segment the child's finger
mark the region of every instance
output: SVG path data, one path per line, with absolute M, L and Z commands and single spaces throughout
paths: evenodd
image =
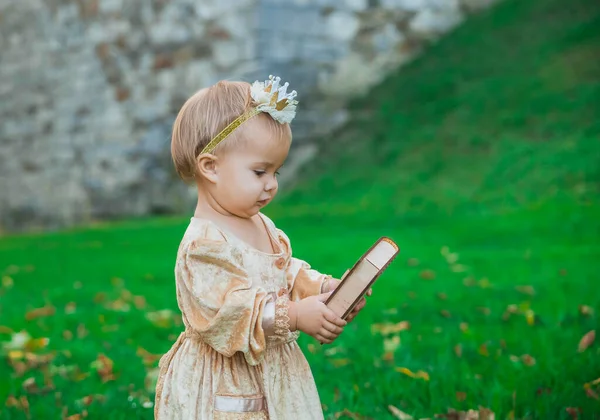
M 321 302 L 323 302 L 323 303 L 328 299 L 332 292 L 327 292 L 325 293 L 324 293 L 317 295 L 317 299 Z
M 333 341 L 324 337 L 319 334 L 316 334 L 314 337 L 322 344 L 329 344 Z
M 357 313 L 361 310 L 363 309 L 366 304 L 366 300 L 363 298 L 362 298 L 357 305 L 353 308 L 352 313 Z
M 323 327 L 319 330 L 318 334 L 321 336 L 330 340 L 334 340 L 339 334 L 334 333 L 327 330 L 327 329 Z
M 324 325 L 323 323 L 323 328 L 327 331 L 333 334 L 338 335 L 343 331 L 343 328 L 336 325 L 328 321 L 325 321 Z
M 336 315 L 332 310 L 328 309 L 324 314 L 326 320 L 340 327 L 343 327 L 348 323 Z

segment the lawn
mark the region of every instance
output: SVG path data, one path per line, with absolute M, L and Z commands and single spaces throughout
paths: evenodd
M 293 186 L 265 211 L 291 237 L 295 255 L 322 271 L 340 276 L 381 234 L 395 238 L 402 253 L 377 284 L 366 308 L 333 345 L 321 346 L 303 336 L 300 342 L 314 371 L 327 419 L 394 419 L 390 405 L 418 419 L 449 411 L 488 408 L 500 419 L 600 419 L 600 354 L 600 346 L 586 334 L 599 329 L 600 294 L 597 290 L 600 245 L 600 4 L 596 1 L 508 0 L 477 16 L 352 105 L 352 123 L 323 141 L 323 151 Z M 187 223 L 186 217 L 165 217 L 94 225 L 64 232 L 0 237 L 0 389 L 1 419 L 47 419 L 88 414 L 88 418 L 151 418 L 156 364 L 182 328 L 174 293 L 173 268 L 176 250 Z

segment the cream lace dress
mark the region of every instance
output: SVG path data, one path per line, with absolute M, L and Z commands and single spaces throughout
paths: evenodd
M 182 313 L 185 330 L 159 362 L 160 371 L 156 389 L 155 418 L 160 420 L 173 419 L 241 419 L 300 420 L 323 419 L 323 413 L 311 369 L 297 343 L 298 332 L 290 332 L 287 311 L 288 299 L 296 301 L 321 292 L 322 285 L 328 277 L 314 270 L 305 262 L 292 257 L 289 239 L 270 219 L 260 214 L 277 254 L 269 254 L 252 247 L 206 219 L 192 218 L 179 247 L 175 270 L 178 305 Z

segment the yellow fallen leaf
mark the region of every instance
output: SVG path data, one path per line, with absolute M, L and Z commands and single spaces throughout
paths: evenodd
M 99 354 L 96 360 L 93 361 L 90 365 L 91 368 L 95 370 L 103 383 L 116 379 L 116 378 L 113 372 L 113 361 L 104 354 Z
M 488 314 L 489 316 L 491 312 L 490 308 L 484 307 L 477 307 L 477 310 L 481 313 L 487 316 Z
M 138 309 L 142 309 L 146 307 L 146 300 L 144 296 L 135 296 L 133 300 L 134 302 L 135 307 Z
M 120 324 L 115 324 L 111 325 L 103 325 L 101 329 L 103 333 L 111 333 L 119 330 L 120 326 Z
M 478 283 L 480 288 L 487 289 L 493 287 L 488 278 L 482 278 Z
M 89 333 L 90 332 L 86 329 L 85 324 L 81 323 L 80 323 L 77 328 L 77 338 L 81 338 L 79 339 L 86 337 Z
M 447 255 L 446 258 L 447 263 L 451 265 L 455 265 L 457 262 L 459 258 L 459 255 L 456 253 L 451 253 Z
M 20 270 L 21 269 L 17 266 L 13 264 L 12 264 L 5 269 L 5 274 L 7 275 L 11 275 L 18 274 Z
M 534 296 L 535 294 L 535 289 L 530 285 L 523 285 L 519 286 L 516 286 L 516 290 L 521 293 L 524 294 L 531 296 Z
M 429 374 L 428 373 L 421 370 L 417 371 L 418 372 L 413 372 L 407 368 L 403 367 L 396 367 L 395 370 L 396 371 L 405 375 L 418 379 L 422 379 L 426 381 L 430 380 Z
M 345 350 L 344 348 L 340 346 L 336 346 L 336 347 L 327 348 L 324 352 L 325 355 L 330 356 L 345 352 Z
M 531 356 L 527 354 L 523 355 L 521 357 L 521 362 L 527 366 L 532 366 L 536 364 L 536 360 Z
M 451 313 L 447 310 L 441 310 L 440 313 L 443 317 L 447 318 L 451 318 Z
M 600 396 L 591 388 L 587 388 L 586 390 L 585 388 L 586 395 L 590 398 L 597 400 L 600 400 Z
M 5 402 L 5 406 L 10 408 L 11 407 L 19 407 L 19 402 L 14 396 L 10 395 L 9 395 Z
M 347 358 L 342 358 L 344 359 L 332 359 L 330 360 L 331 364 L 335 367 L 342 367 L 347 365 L 351 363 L 351 360 Z
M 120 297 L 121 299 L 128 302 L 133 300 L 133 296 L 132 292 L 126 289 L 122 289 L 124 290 L 121 290 Z
M 14 282 L 12 278 L 8 276 L 3 276 L 2 279 L 2 287 L 6 288 L 7 289 L 12 288 L 14 284 Z
M 573 420 L 577 420 L 579 417 L 579 413 L 581 413 L 581 408 L 577 407 L 567 407 L 565 410 L 571 417 Z
M 378 333 L 384 335 L 395 333 L 410 329 L 410 323 L 407 321 L 402 321 L 398 323 L 384 323 L 372 324 L 371 329 L 372 333 Z
M 29 321 L 32 320 L 42 317 L 45 317 L 54 315 L 56 311 L 55 307 L 54 307 L 50 305 L 46 305 L 46 306 L 39 308 L 37 308 L 27 312 L 25 315 L 25 319 Z
M 146 313 L 146 318 L 152 322 L 156 326 L 162 328 L 169 328 L 172 324 L 174 312 L 168 309 L 158 310 L 160 311 L 150 312 Z
M 448 409 L 447 413 L 441 414 L 436 414 L 435 418 L 444 418 L 452 420 L 495 420 L 495 414 L 490 410 L 484 407 L 480 406 L 478 410 L 471 409 L 467 411 L 458 411 L 451 408 Z
M 465 265 L 461 264 L 452 264 L 450 267 L 451 271 L 457 273 L 463 273 L 468 271 L 469 267 Z
M 102 403 L 106 401 L 106 396 L 105 396 L 101 394 L 91 394 L 77 400 L 75 400 L 75 404 L 80 408 L 86 407 L 90 405 L 95 401 Z
M 484 343 L 480 345 L 478 349 L 478 353 L 482 355 L 483 356 L 487 357 L 489 356 L 489 352 L 487 348 L 487 344 L 485 343 Z
M 121 298 L 115 299 L 117 300 L 107 302 L 104 306 L 108 309 L 117 312 L 129 312 L 131 308 L 131 306 L 128 302 Z
M 579 353 L 584 351 L 594 342 L 595 338 L 595 330 L 591 330 L 582 337 L 579 343 L 578 349 Z
M 20 331 L 12 334 L 11 339 L 9 342 L 3 345 L 3 348 L 7 350 L 13 350 L 23 349 L 27 343 L 27 342 L 31 340 L 31 337 L 27 331 Z
M 334 416 L 335 419 L 341 419 L 341 418 L 345 419 L 349 418 L 353 420 L 359 420 L 364 419 L 364 417 L 358 413 L 352 412 L 348 409 L 344 409 L 343 411 L 335 413 Z
M 392 405 L 389 405 L 388 408 L 389 410 L 395 418 L 402 420 L 413 420 L 412 416 L 407 414 L 400 410 L 396 407 Z
M 0 334 L 11 334 L 11 335 L 15 332 L 9 327 L 0 325 Z
M 64 312 L 67 316 L 76 312 L 76 302 L 70 302 L 65 305 Z
M 94 297 L 93 301 L 95 302 L 93 303 L 100 303 L 106 300 L 107 295 L 103 292 L 98 292 Z
M 535 314 L 533 310 L 529 309 L 530 310 L 527 310 L 525 314 L 526 320 L 528 325 L 533 326 L 535 323 Z
M 415 258 L 409 258 L 407 261 L 407 265 L 412 267 L 417 266 L 420 264 L 419 260 Z
M 24 348 L 29 351 L 35 351 L 46 347 L 49 343 L 49 338 L 45 337 L 40 338 L 32 339 L 31 339 L 26 343 Z
M 10 350 L 8 353 L 8 358 L 11 360 L 19 360 L 24 358 L 25 356 L 25 352 L 21 350 Z
M 589 307 L 591 306 L 583 305 L 579 305 L 578 309 L 580 314 L 587 317 L 592 316 L 593 316 L 594 312 L 593 308 Z
M 454 346 L 454 352 L 457 357 L 462 357 L 462 352 L 463 352 L 461 343 Z
M 396 335 L 390 338 L 386 339 L 384 339 L 384 352 L 388 353 L 392 353 L 399 347 L 401 343 L 400 336 Z
M 111 284 L 116 288 L 118 288 L 123 287 L 124 283 L 124 281 L 122 278 L 114 277 L 112 278 L 111 279 Z
M 475 286 L 477 284 L 475 280 L 471 277 L 467 277 L 463 279 L 463 282 L 464 286 L 469 287 Z

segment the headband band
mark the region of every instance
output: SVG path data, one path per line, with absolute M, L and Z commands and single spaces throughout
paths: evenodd
M 251 96 L 254 102 L 257 106 L 241 115 L 228 125 L 220 132 L 202 149 L 201 154 L 206 153 L 212 153 L 219 144 L 241 125 L 248 120 L 262 112 L 266 112 L 275 120 L 282 124 L 291 123 L 295 116 L 296 112 L 296 106 L 298 102 L 295 98 L 297 94 L 296 90 L 291 91 L 288 95 L 287 90 L 289 83 L 280 86 L 281 78 L 270 75 L 268 80 L 264 82 L 255 81 L 251 87 Z

